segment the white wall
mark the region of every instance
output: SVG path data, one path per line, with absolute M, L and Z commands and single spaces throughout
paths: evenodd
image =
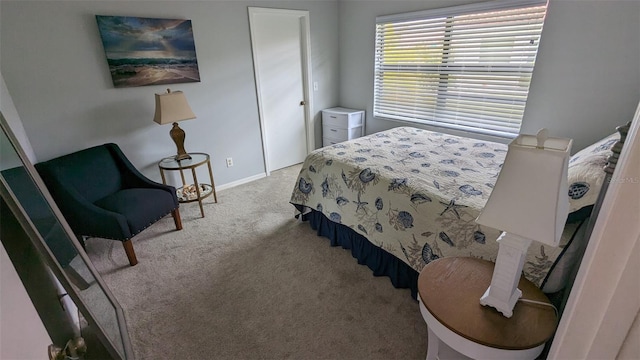
M 528 101 L 523 120 L 522 131 L 526 133 L 535 133 L 540 127 L 548 127 L 555 136 L 573 137 L 576 151 L 613 132 L 615 126 L 626 123 L 632 118 L 640 93 L 640 2 L 620 0 L 595 1 L 591 0 L 550 0 Z M 367 110 L 367 134 L 406 124 L 372 118 L 373 93 L 375 16 L 465 4 L 477 1 L 451 0 L 417 1 L 339 1 L 340 23 L 340 105 Z
M 11 130 L 16 137 L 26 155 L 32 163 L 36 163 L 37 159 L 30 142 L 25 132 L 24 128 L 14 104 L 11 95 L 10 95 L 1 72 L 0 73 L 0 110 L 11 128 Z
M 333 106 L 338 98 L 337 2 L 333 1 L 29 1 L 3 1 L 1 7 L 0 67 L 38 159 L 42 161 L 77 150 L 106 142 L 116 142 L 136 166 L 152 179 L 160 180 L 157 163 L 160 158 L 174 154 L 175 147 L 168 134 L 171 126 L 160 126 L 152 121 L 154 109 L 154 93 L 164 92 L 167 87 L 185 92 L 197 119 L 180 123 L 187 135 L 185 146 L 188 151 L 210 153 L 217 186 L 264 173 L 264 168 L 249 34 L 247 6 L 275 7 L 310 10 L 313 81 L 318 81 L 320 86 L 313 99 L 317 109 Z M 192 19 L 193 28 L 201 79 L 200 83 L 164 85 L 117 89 L 113 87 L 95 19 L 95 14 Z M 316 143 L 320 144 L 321 126 L 316 114 Z M 225 157 L 234 157 L 234 167 L 226 168 Z
M 613 132 L 615 126 L 624 124 L 631 120 L 640 97 L 640 1 L 551 0 L 549 6 L 530 89 L 530 93 L 523 119 L 522 133 L 534 133 L 542 127 L 548 127 L 552 133 L 574 138 L 574 150 L 578 150 Z

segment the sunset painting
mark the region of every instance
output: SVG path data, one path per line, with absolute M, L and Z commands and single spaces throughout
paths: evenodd
M 199 82 L 200 78 L 193 35 L 191 20 L 149 18 L 96 15 L 98 26 L 114 86 L 119 87 L 129 87 L 151 85 L 194 82 Z

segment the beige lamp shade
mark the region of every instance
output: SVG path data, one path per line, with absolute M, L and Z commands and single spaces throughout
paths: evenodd
M 568 163 L 572 143 L 572 139 L 547 137 L 545 128 L 536 135 L 520 135 L 510 143 L 504 164 L 488 201 L 476 221 L 477 223 L 528 239 L 554 246 L 558 245 L 567 217 L 569 208 L 568 187 Z
M 171 92 L 168 88 L 167 93 L 159 94 L 155 94 L 155 106 L 156 104 L 154 120 L 157 123 L 162 125 L 196 118 L 187 101 L 187 100 L 182 91 Z

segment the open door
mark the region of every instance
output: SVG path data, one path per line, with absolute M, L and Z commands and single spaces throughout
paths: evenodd
M 309 11 L 248 7 L 255 76 L 266 173 L 303 162 L 308 152 L 313 150 L 313 128 L 309 122 L 312 107 L 309 86 L 310 73 L 309 56 Z

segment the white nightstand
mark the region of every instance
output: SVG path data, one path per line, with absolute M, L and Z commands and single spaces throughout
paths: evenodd
M 323 146 L 326 146 L 353 139 L 364 136 L 365 114 L 364 110 L 358 110 L 339 107 L 322 110 L 323 138 Z

